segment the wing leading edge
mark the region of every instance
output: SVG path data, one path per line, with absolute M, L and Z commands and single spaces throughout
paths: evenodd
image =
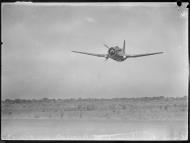
M 101 54 L 89 53 L 77 51 L 73 51 L 71 52 L 77 53 L 89 55 L 93 56 L 102 57 L 107 57 L 107 55 L 105 54 Z
M 131 55 L 127 56 L 130 58 L 134 58 L 138 57 L 147 56 L 158 54 L 162 54 L 164 52 L 158 52 L 154 53 L 140 54 Z

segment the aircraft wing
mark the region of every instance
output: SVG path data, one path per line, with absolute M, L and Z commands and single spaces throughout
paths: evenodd
M 107 54 L 101 54 L 89 53 L 76 51 L 72 51 L 72 52 L 77 53 L 89 55 L 93 56 L 102 57 L 107 57 Z
M 130 55 L 127 57 L 131 58 L 135 58 L 137 57 L 148 56 L 158 54 L 162 54 L 164 52 L 159 52 L 155 53 L 151 53 L 141 54 Z

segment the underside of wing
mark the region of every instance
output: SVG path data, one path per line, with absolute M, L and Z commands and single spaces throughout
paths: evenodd
M 77 51 L 73 51 L 71 52 L 77 53 L 89 55 L 93 56 L 102 57 L 107 57 L 107 55 L 105 54 L 101 54 L 89 53 Z
M 154 53 L 152 53 L 140 54 L 130 55 L 127 57 L 131 58 L 135 58 L 137 57 L 148 56 L 158 54 L 162 54 L 164 52 L 158 52 Z

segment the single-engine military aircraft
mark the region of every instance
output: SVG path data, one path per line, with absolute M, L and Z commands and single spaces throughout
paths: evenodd
M 71 52 L 77 53 L 89 55 L 93 56 L 102 57 L 106 58 L 106 61 L 109 57 L 110 58 L 119 62 L 126 60 L 128 58 L 134 58 L 138 57 L 147 56 L 158 54 L 162 54 L 164 52 L 148 53 L 142 54 L 138 54 L 130 55 L 125 53 L 125 41 L 124 39 L 123 48 L 117 47 L 119 46 L 110 47 L 105 44 L 104 45 L 107 49 L 108 47 L 108 53 L 106 54 L 98 54 L 83 52 L 77 51 L 73 51 Z

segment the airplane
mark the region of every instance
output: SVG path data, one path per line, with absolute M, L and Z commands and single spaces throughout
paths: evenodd
M 104 45 L 107 49 L 108 47 L 108 53 L 106 54 L 100 54 L 90 53 L 77 51 L 73 51 L 71 52 L 77 53 L 89 55 L 94 56 L 100 57 L 104 57 L 106 60 L 110 58 L 116 61 L 121 62 L 127 59 L 128 58 L 135 58 L 144 56 L 148 56 L 158 54 L 162 54 L 163 52 L 148 53 L 142 54 L 136 54 L 132 55 L 126 54 L 125 49 L 125 41 L 124 39 L 123 48 L 121 48 L 118 46 L 110 47 L 105 44 Z

